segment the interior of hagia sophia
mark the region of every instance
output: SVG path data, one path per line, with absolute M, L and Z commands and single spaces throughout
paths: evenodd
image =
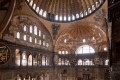
M 120 21 L 120 8 L 119 10 L 120 1 L 114 0 L 56 0 L 0 0 L 0 80 L 120 80 L 119 75 L 120 77 L 120 49 L 119 51 L 120 45 L 120 27 L 119 29 Z

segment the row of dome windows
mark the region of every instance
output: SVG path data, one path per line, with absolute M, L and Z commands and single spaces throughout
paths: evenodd
M 85 12 L 77 13 L 76 15 L 72 15 L 71 16 L 69 15 L 65 15 L 67 16 L 63 15 L 65 16 L 61 15 L 55 15 L 55 20 L 58 21 L 70 21 L 80 18 L 84 18 L 82 17 L 86 16 L 96 9 L 96 8 L 100 6 L 100 5 L 97 1 L 95 5 L 91 5 L 93 6 L 91 8 L 87 8 L 89 9 L 84 11 Z M 34 2 L 33 4 L 33 0 L 26 0 L 30 3 L 29 4 L 33 9 L 34 10 L 40 15 L 45 18 L 47 17 L 47 12 L 45 11 L 42 10 L 44 9 L 40 9 Z M 95 6 L 96 6 L 96 7 L 95 8 Z
M 28 55 L 26 51 L 22 51 L 24 52 L 20 53 L 19 49 L 16 49 L 15 54 L 15 62 L 17 66 L 48 66 L 49 65 L 49 61 L 47 57 L 45 56 L 41 56 L 41 54 L 35 55 L 37 56 L 32 56 L 32 54 L 30 54 Z

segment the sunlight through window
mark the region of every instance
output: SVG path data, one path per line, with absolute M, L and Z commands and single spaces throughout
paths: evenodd
M 76 51 L 76 54 L 86 54 L 91 53 L 95 53 L 95 51 L 91 46 L 87 45 L 82 45 L 84 46 L 80 46 Z

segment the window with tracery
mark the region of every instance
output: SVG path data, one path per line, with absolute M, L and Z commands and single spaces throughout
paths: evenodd
M 83 45 L 81 46 L 76 50 L 76 54 L 84 54 L 95 53 L 95 50 L 93 49 L 94 48 L 88 45 Z

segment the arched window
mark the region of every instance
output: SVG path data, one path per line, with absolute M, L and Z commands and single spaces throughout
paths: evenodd
M 37 14 L 39 11 L 39 7 L 37 7 L 36 10 Z
M 66 54 L 68 54 L 68 51 L 66 51 Z
M 40 39 L 39 41 L 39 45 L 43 44 L 42 43 Z
M 46 47 L 49 47 L 49 45 L 50 44 L 46 43 Z
M 63 52 L 62 50 L 62 54 L 65 54 L 64 50 Z
M 34 4 L 33 7 L 34 11 L 36 7 L 36 4 Z
M 90 60 L 89 63 L 89 65 L 94 65 L 92 60 Z
M 45 66 L 46 60 L 45 61 L 45 56 L 42 56 L 42 66 Z
M 17 66 L 20 66 L 20 54 L 19 49 L 16 49 L 15 54 L 15 62 Z
M 88 8 L 88 13 L 91 13 L 92 12 L 90 8 Z
M 69 65 L 69 63 L 68 59 L 65 59 L 65 65 Z
M 25 30 L 23 31 L 27 31 L 27 28 L 25 24 L 23 29 Z
M 58 20 L 58 15 L 56 15 L 55 18 L 55 20 Z
M 27 38 L 25 34 L 23 37 L 23 41 L 24 39 L 26 41 Z
M 61 65 L 64 65 L 64 59 L 60 60 L 62 61 Z
M 30 33 L 32 33 L 33 27 L 32 29 L 32 25 L 30 25 Z
M 31 0 L 26 0 L 29 2 Z
M 22 54 L 22 66 L 27 66 L 27 57 L 26 52 L 25 50 Z
M 44 10 L 43 17 L 47 17 L 47 12 L 45 11 Z
M 86 17 L 88 13 L 86 12 L 88 11 L 84 11 L 84 14 Z
M 41 30 L 39 30 L 39 36 L 41 36 Z
M 20 32 L 17 32 L 16 38 L 20 39 Z
M 77 49 L 75 53 L 78 54 L 86 54 L 91 53 L 95 53 L 95 51 L 91 46 L 87 45 L 83 45 L 81 46 Z
M 83 17 L 83 13 L 81 11 L 80 16 L 81 17 Z
M 90 63 L 89 59 L 84 59 L 84 65 L 90 65 Z
M 33 57 L 33 65 L 36 66 L 37 66 L 37 55 Z
M 43 46 L 45 46 L 45 41 L 43 41 Z
M 61 65 L 62 64 L 62 60 L 63 59 L 59 58 L 58 63 L 58 65 Z
M 49 64 L 49 60 L 47 56 L 46 58 L 46 64 L 48 67 Z
M 40 54 L 38 54 L 37 59 L 38 66 L 41 66 L 42 64 L 42 55 Z
M 37 39 L 35 37 L 35 45 L 37 43 Z
M 61 54 L 61 51 L 58 51 L 58 54 Z
M 78 61 L 78 65 L 82 65 L 82 60 L 80 58 Z
M 105 60 L 105 65 L 108 65 L 109 64 L 109 60 Z
M 43 33 L 43 39 L 45 39 L 45 35 Z
M 68 20 L 67 19 L 66 15 L 65 17 L 64 15 L 64 21 Z
M 39 13 L 41 16 L 43 12 L 42 8 Z
M 93 4 L 92 6 L 92 10 L 95 10 L 95 6 Z
M 32 42 L 32 37 L 29 37 L 29 41 Z
M 71 17 L 69 15 L 68 17 L 68 21 L 71 21 Z
M 34 26 L 34 34 L 37 35 L 37 26 Z
M 60 21 L 62 21 L 62 14 L 59 18 Z
M 73 14 L 72 16 L 72 20 L 75 20 L 75 16 Z
M 79 14 L 76 14 L 76 18 L 79 18 Z
M 33 0 L 31 0 L 30 4 L 28 5 L 32 6 L 33 2 Z
M 32 66 L 32 55 L 29 55 L 28 58 L 28 66 Z
M 97 1 L 96 3 L 96 7 L 99 7 L 99 3 Z

